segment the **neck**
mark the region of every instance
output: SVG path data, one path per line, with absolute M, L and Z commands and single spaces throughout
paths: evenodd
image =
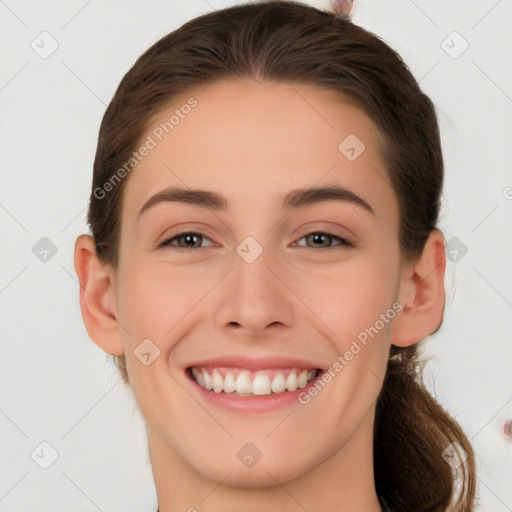
M 223 481 L 216 481 L 198 472 L 185 461 L 172 451 L 171 447 L 155 432 L 147 428 L 150 455 L 159 508 L 159 512 L 174 512 L 178 510 L 185 512 L 238 512 L 242 510 L 249 512 L 305 512 L 320 512 L 382 512 L 376 493 L 373 466 L 373 437 L 374 409 L 371 409 L 357 430 L 342 448 L 306 473 L 292 480 L 280 481 L 271 476 L 272 470 L 268 471 L 270 478 L 269 485 L 262 487 L 235 487 L 229 485 L 229 473 Z

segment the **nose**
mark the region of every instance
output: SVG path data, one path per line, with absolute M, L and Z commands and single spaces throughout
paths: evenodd
M 271 256 L 271 251 L 264 249 L 258 257 L 253 261 L 244 257 L 243 251 L 235 255 L 233 268 L 223 281 L 217 297 L 214 317 L 220 328 L 235 330 L 248 336 L 261 336 L 279 329 L 292 326 L 294 319 L 295 303 L 293 294 L 288 285 L 286 272 L 283 266 L 277 263 L 277 259 Z

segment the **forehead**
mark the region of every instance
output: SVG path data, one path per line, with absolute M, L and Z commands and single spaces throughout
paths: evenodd
M 396 202 L 378 148 L 379 133 L 373 121 L 359 108 L 338 92 L 305 85 L 278 83 L 263 83 L 240 79 L 217 82 L 188 92 L 176 98 L 153 118 L 139 145 L 149 141 L 152 147 L 131 172 L 124 194 L 123 222 L 133 222 L 141 207 L 150 196 L 169 186 L 206 189 L 230 195 L 230 205 L 276 201 L 291 189 L 312 187 L 316 185 L 339 184 L 373 200 L 377 209 L 396 209 Z

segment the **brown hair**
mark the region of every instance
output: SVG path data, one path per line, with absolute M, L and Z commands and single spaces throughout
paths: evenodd
M 380 149 L 386 165 L 388 177 L 398 199 L 400 210 L 400 244 L 403 257 L 409 259 L 420 255 L 428 235 L 437 225 L 444 172 L 439 130 L 433 103 L 422 91 L 401 57 L 378 37 L 345 19 L 297 2 L 273 1 L 235 6 L 199 16 L 164 37 L 143 53 L 121 81 L 104 115 L 99 133 L 88 216 L 99 259 L 117 268 L 123 189 L 129 176 L 116 181 L 106 194 L 104 184 L 117 176 L 136 148 L 154 116 L 177 96 L 220 79 L 242 77 L 265 81 L 313 85 L 341 92 L 369 115 L 376 124 L 383 142 Z M 374 462 L 376 487 L 379 498 L 390 509 L 399 512 L 444 511 L 473 512 L 476 476 L 473 449 L 463 430 L 429 393 L 423 381 L 423 365 L 418 352 L 418 345 L 403 348 L 392 346 L 385 380 L 377 402 L 374 433 Z M 469 456 L 460 467 L 460 490 L 456 491 L 456 474 L 441 455 L 452 442 L 458 443 Z M 124 356 L 114 356 L 123 378 L 128 383 Z

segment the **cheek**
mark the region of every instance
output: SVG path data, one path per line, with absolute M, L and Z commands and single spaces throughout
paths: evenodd
M 367 254 L 359 256 L 348 262 L 336 266 L 331 266 L 328 272 L 316 273 L 314 279 L 302 280 L 302 289 L 297 293 L 302 297 L 307 297 L 307 304 L 322 322 L 325 328 L 326 336 L 331 339 L 339 351 L 346 349 L 350 342 L 366 329 L 374 326 L 378 322 L 382 315 L 389 311 L 395 299 L 398 275 L 396 271 L 396 260 L 392 256 Z M 387 321 L 384 329 L 379 321 L 378 326 L 384 333 L 388 333 L 389 325 Z
M 135 343 L 137 339 L 149 338 L 154 339 L 161 347 L 163 351 L 167 348 L 164 341 L 169 339 L 169 333 L 196 305 L 218 279 L 218 275 L 196 267 L 173 265 L 166 263 L 155 261 L 150 262 L 146 259 L 133 257 L 124 261 L 124 267 L 120 268 L 118 293 L 119 297 L 118 308 L 119 319 L 130 333 L 130 337 Z
M 316 310 L 324 323 L 333 331 L 329 333 L 329 339 L 340 357 L 332 361 L 331 369 L 332 381 L 331 391 L 336 397 L 335 402 L 340 406 L 332 409 L 329 413 L 340 432 L 350 431 L 361 419 L 361 415 L 370 409 L 380 391 L 386 372 L 390 342 L 390 329 L 397 312 L 392 307 L 395 302 L 398 276 L 397 269 L 397 261 L 390 252 L 389 255 L 383 254 L 362 257 L 340 270 L 337 275 L 333 274 L 330 282 L 322 287 L 324 292 L 317 291 L 316 300 Z
M 177 271 L 175 267 L 148 260 L 147 258 L 134 256 L 125 258 L 119 268 L 118 303 L 118 319 L 125 329 L 121 329 L 132 390 L 139 407 L 146 418 L 154 417 L 158 414 L 163 390 L 174 389 L 174 394 L 166 403 L 171 415 L 177 405 L 176 398 L 180 396 L 179 388 L 169 374 L 168 363 L 170 353 L 189 327 L 187 315 L 208 289 L 203 279 L 199 278 L 197 273 L 182 269 Z M 149 353 L 148 359 L 144 359 L 144 353 Z

